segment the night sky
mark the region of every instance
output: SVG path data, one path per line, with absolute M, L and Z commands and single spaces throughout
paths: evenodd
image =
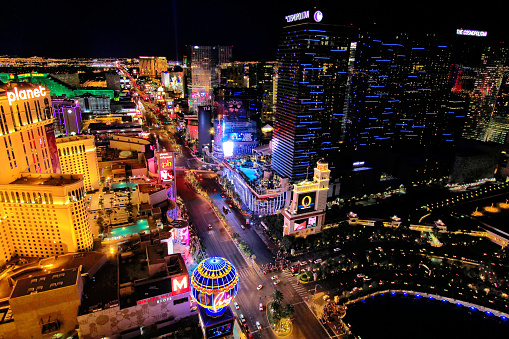
M 411 1 L 403 2 L 353 0 L 345 1 L 260 0 L 256 1 L 230 0 L 198 0 L 134 1 L 130 0 L 110 1 L 106 0 L 60 1 L 7 0 L 2 6 L 0 21 L 0 55 L 62 57 L 134 57 L 142 55 L 166 56 L 170 60 L 181 59 L 185 45 L 233 45 L 234 60 L 274 60 L 280 33 L 284 22 L 284 16 L 316 7 L 320 9 L 328 19 L 333 18 L 334 23 L 370 27 L 376 22 L 376 26 L 400 31 L 425 30 L 439 33 L 454 32 L 456 28 L 487 30 L 489 39 L 507 40 L 506 5 L 496 8 L 493 2 L 477 3 L 466 1 L 454 1 L 455 5 L 443 5 L 453 1 L 427 2 Z

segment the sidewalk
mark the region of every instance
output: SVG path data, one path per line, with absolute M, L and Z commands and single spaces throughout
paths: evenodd
M 266 233 L 262 230 L 260 225 L 251 225 L 251 227 L 258 235 L 262 241 L 266 244 L 268 249 L 275 255 L 276 255 L 279 250 L 279 249 L 278 245 L 274 243 Z

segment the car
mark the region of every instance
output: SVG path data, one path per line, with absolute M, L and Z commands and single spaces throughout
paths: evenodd
M 240 314 L 240 319 L 243 324 L 244 322 L 245 324 L 246 320 L 243 314 Z
M 258 284 L 257 290 L 261 290 L 263 287 L 263 286 L 261 283 L 259 286 Z
M 334 252 L 337 252 L 341 250 L 340 248 L 334 248 Z
M 323 298 L 324 301 L 326 301 L 330 298 L 329 295 L 324 295 Z
M 259 310 L 262 311 L 263 311 L 263 305 L 261 302 L 259 305 Z
M 304 266 L 308 264 L 307 263 L 306 261 L 302 261 L 300 264 L 300 266 Z
M 280 280 L 279 279 L 275 281 L 274 280 L 273 284 L 276 285 L 280 283 Z
M 241 229 L 245 230 L 245 226 L 243 225 L 241 225 Z
M 259 321 L 256 321 L 256 328 L 257 326 L 258 330 L 261 330 L 262 329 L 261 325 Z
M 318 258 L 320 259 L 316 259 L 314 262 L 315 264 L 319 264 L 321 261 L 322 263 L 322 259 Z
M 234 306 L 236 310 L 237 308 L 237 310 L 241 308 L 240 307 L 237 302 L 234 302 Z
M 271 277 L 271 280 L 275 280 L 278 279 L 277 275 L 275 275 Z
M 208 229 L 211 230 L 212 228 L 211 224 L 208 224 Z

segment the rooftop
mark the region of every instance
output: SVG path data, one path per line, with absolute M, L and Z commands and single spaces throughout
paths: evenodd
M 28 277 L 17 281 L 11 294 L 11 299 L 28 295 L 38 293 L 49 291 L 63 287 L 71 286 L 77 283 L 78 276 L 82 270 L 78 267 L 78 268 L 63 270 L 58 272 L 50 273 L 34 277 Z
M 73 136 L 59 138 L 56 138 L 56 142 L 59 143 L 63 143 L 75 141 L 91 139 L 95 139 L 94 136 L 88 135 L 77 135 Z
M 12 185 L 34 185 L 57 186 L 61 186 L 73 184 L 77 182 L 82 181 L 82 176 L 77 174 L 72 175 L 70 174 L 56 174 L 52 175 L 46 174 L 29 174 L 23 173 L 21 177 L 10 183 Z

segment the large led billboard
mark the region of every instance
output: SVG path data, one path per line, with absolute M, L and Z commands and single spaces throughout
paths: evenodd
M 175 176 L 174 177 L 175 171 L 174 156 L 172 152 L 167 152 L 165 153 L 159 153 L 158 157 L 159 161 L 158 163 L 159 167 L 159 173 L 161 182 L 168 182 L 173 181 Z
M 310 212 L 315 210 L 315 203 L 316 193 L 317 192 L 313 191 L 312 192 L 308 192 L 299 194 L 297 204 L 297 212 L 298 214 Z
M 298 231 L 303 230 L 307 228 L 311 228 L 316 226 L 317 224 L 317 218 L 318 217 L 314 216 L 307 219 L 303 219 L 297 220 L 295 221 L 294 230 L 294 231 Z

